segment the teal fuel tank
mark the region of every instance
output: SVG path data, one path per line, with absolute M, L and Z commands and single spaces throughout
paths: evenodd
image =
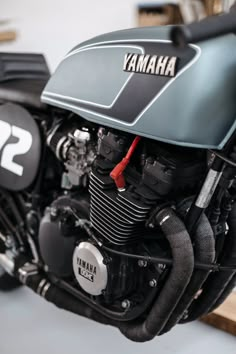
M 71 111 L 96 124 L 113 128 L 160 141 L 183 146 L 221 149 L 235 130 L 236 106 L 236 36 L 232 34 L 204 42 L 181 49 L 175 48 L 168 39 L 170 27 L 150 27 L 125 30 L 99 36 L 81 44 L 67 54 L 49 81 L 42 95 L 43 102 Z

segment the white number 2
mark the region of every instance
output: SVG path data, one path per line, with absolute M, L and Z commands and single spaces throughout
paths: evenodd
M 32 135 L 27 131 L 14 125 L 12 126 L 6 122 L 0 120 L 0 151 L 3 147 L 2 154 L 0 164 L 1 167 L 17 175 L 22 176 L 23 174 L 23 166 L 13 161 L 14 157 L 20 155 L 27 153 L 30 149 L 32 144 Z M 6 146 L 5 144 L 10 137 L 11 136 L 18 138 L 18 141 L 15 143 L 8 143 Z

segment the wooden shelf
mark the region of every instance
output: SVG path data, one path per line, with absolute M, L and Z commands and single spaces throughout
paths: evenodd
M 236 336 L 236 292 L 233 292 L 223 304 L 217 309 L 212 313 L 202 318 L 201 320 L 206 323 Z
M 1 32 L 0 30 L 0 42 L 12 41 L 16 39 L 16 32 L 14 31 L 5 31 Z

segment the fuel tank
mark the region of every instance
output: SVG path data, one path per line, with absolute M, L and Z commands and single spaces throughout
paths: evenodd
M 181 49 L 175 48 L 169 40 L 170 27 L 152 27 L 125 30 L 99 36 L 81 44 L 67 54 L 48 83 L 42 95 L 43 102 L 69 110 L 92 122 L 149 138 L 177 145 L 193 147 L 222 149 L 235 129 L 236 105 L 236 36 L 231 34 L 194 45 Z

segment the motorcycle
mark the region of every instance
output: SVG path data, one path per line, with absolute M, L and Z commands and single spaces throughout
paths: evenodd
M 236 19 L 234 12 L 186 26 L 130 29 L 102 35 L 81 44 L 67 54 L 51 78 L 43 55 L 0 53 L 0 289 L 7 291 L 23 284 L 58 307 L 101 323 L 117 327 L 126 338 L 142 343 L 169 331 L 177 324 L 190 322 L 212 311 L 224 301 L 236 284 L 236 145 L 235 141 L 236 87 L 236 36 Z

